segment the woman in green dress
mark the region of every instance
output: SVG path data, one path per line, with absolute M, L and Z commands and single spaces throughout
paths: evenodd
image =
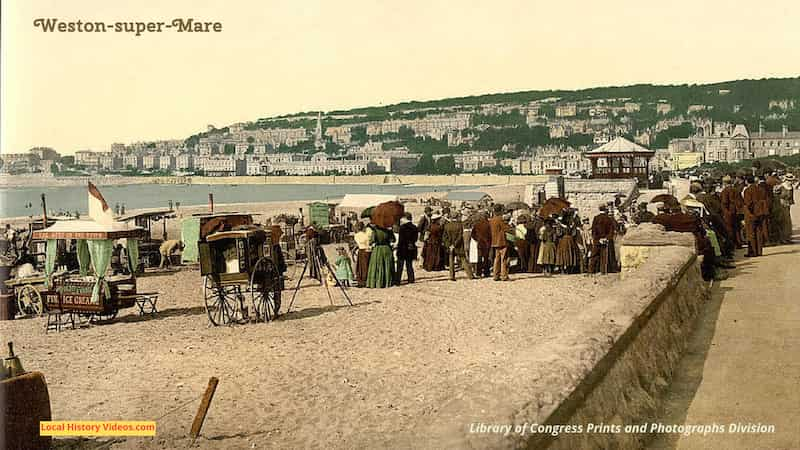
M 367 288 L 384 288 L 392 286 L 394 278 L 394 274 L 395 264 L 391 245 L 395 238 L 392 231 L 373 225 L 373 230 L 372 239 L 373 249 L 370 258 L 367 280 Z

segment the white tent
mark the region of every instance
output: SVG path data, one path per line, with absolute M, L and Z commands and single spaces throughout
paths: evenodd
M 340 209 L 365 209 L 372 206 L 376 206 L 382 203 L 392 201 L 398 201 L 398 195 L 376 194 L 346 194 L 342 200 L 336 207 Z

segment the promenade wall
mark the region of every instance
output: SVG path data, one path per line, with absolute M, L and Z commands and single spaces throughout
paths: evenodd
M 485 386 L 475 385 L 475 390 L 464 394 L 465 399 L 455 401 L 438 411 L 436 423 L 416 433 L 417 438 L 397 439 L 396 444 L 444 448 L 470 448 L 595 449 L 600 448 L 641 449 L 652 436 L 647 433 L 606 433 L 589 431 L 588 426 L 641 424 L 657 420 L 663 396 L 686 346 L 700 307 L 709 297 L 708 284 L 701 279 L 698 257 L 684 239 L 677 239 L 674 245 L 649 246 L 634 242 L 636 256 L 633 265 L 624 268 L 624 276 L 608 290 L 598 292 L 595 301 L 572 320 L 570 326 L 523 349 L 513 349 L 514 358 L 507 361 L 517 369 L 523 368 L 526 376 L 508 380 L 485 380 Z M 531 433 L 534 424 L 549 426 L 572 426 L 582 432 Z M 509 432 L 480 431 L 475 424 L 506 425 Z M 656 239 L 668 243 L 671 234 Z M 651 235 L 658 234 L 658 230 L 648 230 Z

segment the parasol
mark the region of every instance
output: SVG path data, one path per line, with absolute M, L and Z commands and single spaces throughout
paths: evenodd
M 541 217 L 548 217 L 554 214 L 560 214 L 562 211 L 570 206 L 569 202 L 561 198 L 554 197 L 545 201 L 540 209 L 539 208 L 538 215 Z
M 371 218 L 372 214 L 375 209 L 375 206 L 371 206 L 363 210 L 360 216 L 360 218 Z
M 373 211 L 371 215 L 371 219 L 372 223 L 380 227 L 386 228 L 390 228 L 399 222 L 399 220 L 404 214 L 404 206 L 400 202 L 394 201 L 390 201 L 379 204 Z
M 662 202 L 666 206 L 675 206 L 680 205 L 676 197 L 670 194 L 660 194 L 653 197 L 650 201 L 650 203 L 657 203 Z
M 661 225 L 665 228 L 665 231 L 685 232 L 689 232 L 693 233 L 698 231 L 702 227 L 698 218 L 690 214 L 684 213 L 678 213 L 676 214 L 659 214 L 653 219 L 653 223 Z

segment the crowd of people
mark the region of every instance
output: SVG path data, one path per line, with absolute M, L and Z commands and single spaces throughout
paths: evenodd
M 797 178 L 792 173 L 773 173 L 757 175 L 741 172 L 716 178 L 708 176 L 691 183 L 688 195 L 681 200 L 665 201 L 659 209 L 659 214 L 651 217 L 635 216 L 633 220 L 643 222 L 651 221 L 663 226 L 667 231 L 690 232 L 694 234 L 698 254 L 703 255 L 702 269 L 705 280 L 726 278 L 725 269 L 732 268 L 735 249 L 746 248 L 745 257 L 762 257 L 764 246 L 792 243 L 791 207 L 794 203 L 793 196 Z
M 680 201 L 676 198 L 658 203 L 657 214 L 650 211 L 647 202 L 641 203 L 627 216 L 620 207 L 620 199 L 602 204 L 593 220 L 582 219 L 574 208 L 566 207 L 555 213 L 544 213 L 535 207 L 509 210 L 499 203 L 480 210 L 470 209 L 452 210 L 446 206 L 436 212 L 429 206 L 415 223 L 410 213 L 405 213 L 396 226 L 390 229 L 363 222 L 355 224 L 355 269 L 352 273 L 353 283 L 357 287 L 382 288 L 415 282 L 415 268 L 430 272 L 449 271 L 449 280 L 455 280 L 458 271 L 463 271 L 466 279 L 491 277 L 496 281 L 507 281 L 512 273 L 541 273 L 545 275 L 588 273 L 614 273 L 620 270 L 615 243 L 628 227 L 647 222 L 659 223 L 668 231 L 688 232 L 694 235 L 698 254 L 703 255 L 702 270 L 706 280 L 725 278 L 725 269 L 733 268 L 734 249 L 746 248 L 746 257 L 761 256 L 764 245 L 792 243 L 791 209 L 796 179 L 791 173 L 773 173 L 761 176 L 738 173 L 718 178 L 706 177 L 691 183 L 689 194 Z M 349 264 L 349 258 L 337 258 L 337 265 Z
M 614 202 L 601 206 L 599 213 L 590 225 L 588 219 L 581 220 L 576 209 L 568 207 L 542 216 L 537 208 L 507 210 L 501 203 L 479 210 L 465 208 L 456 211 L 446 207 L 436 211 L 428 207 L 415 223 L 411 214 L 406 212 L 392 229 L 384 228 L 372 223 L 359 222 L 355 225 L 354 244 L 356 248 L 352 284 L 358 287 L 384 288 L 401 284 L 404 278 L 407 283 L 415 283 L 415 269 L 430 272 L 449 271 L 449 280 L 456 280 L 456 272 L 463 271 L 467 279 L 492 277 L 496 281 L 508 281 L 510 273 L 541 273 L 545 275 L 588 273 L 611 273 L 620 271 L 613 242 L 621 229 L 612 212 Z M 336 260 L 336 272 L 339 279 L 350 273 L 351 264 L 348 258 L 341 257 Z

